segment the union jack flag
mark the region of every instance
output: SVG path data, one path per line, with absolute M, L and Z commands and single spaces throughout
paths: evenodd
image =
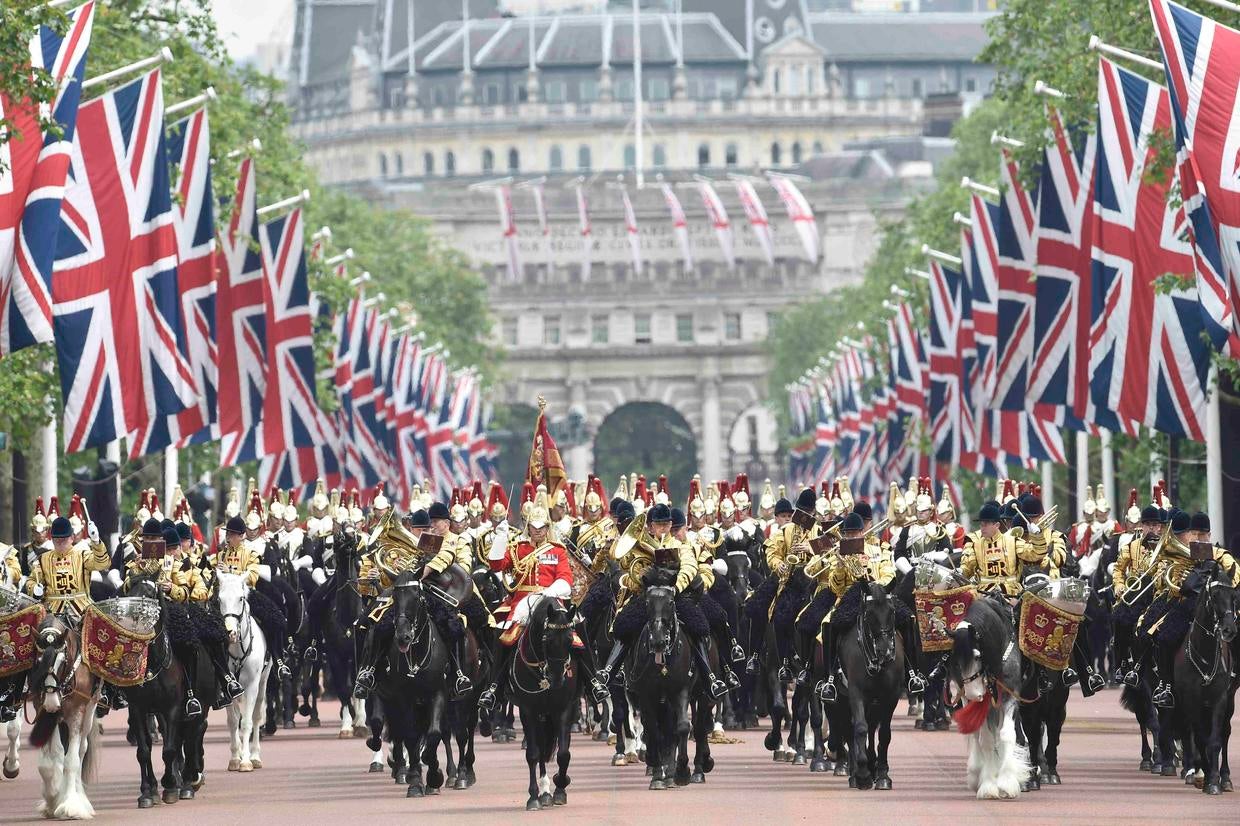
M 0 145 L 0 227 L 0 356 L 34 345 L 53 341 L 53 318 L 51 284 L 60 210 L 69 164 L 93 20 L 94 2 L 87 2 L 71 13 L 64 37 L 43 26 L 30 43 L 31 66 L 45 69 L 59 88 L 50 113 L 63 132 L 60 138 L 39 132 L 37 112 L 28 101 L 13 101 L 0 92 L 0 116 L 7 118 L 22 135 L 21 140 L 9 140 Z
M 730 267 L 735 267 L 735 258 L 732 228 L 724 205 L 713 185 L 706 181 L 698 181 L 698 187 L 701 198 L 708 217 L 715 232 L 725 263 Z
M 997 238 L 998 260 L 998 288 L 995 392 L 990 401 L 990 406 L 1001 409 L 1024 410 L 1028 405 L 1026 394 L 1028 360 L 1032 352 L 1034 320 L 1033 316 L 1034 292 L 1033 277 L 1036 255 L 1036 207 L 1039 194 L 1027 192 L 1020 181 L 1018 165 L 1005 149 L 1000 167 L 1002 196 L 998 211 Z
M 245 159 L 240 166 L 236 193 L 228 228 L 220 238 L 221 250 L 216 296 L 218 363 L 218 425 L 221 436 L 221 466 L 230 468 L 240 462 L 260 458 L 258 443 L 267 381 L 266 299 L 262 257 L 259 247 L 259 225 L 256 209 L 256 173 L 253 159 Z
M 1144 179 L 1153 150 L 1148 142 L 1154 130 L 1172 128 L 1167 90 L 1106 60 L 1100 60 L 1097 172 L 1095 181 L 1090 346 L 1091 396 L 1096 405 L 1166 433 L 1188 436 L 1199 441 L 1204 437 L 1205 383 L 1210 353 L 1201 338 L 1204 327 L 1195 290 L 1176 290 L 1170 294 L 1158 294 L 1154 282 L 1162 274 L 1193 272 L 1193 252 L 1185 239 L 1186 225 L 1183 208 L 1169 205 L 1166 198 L 1171 176 L 1155 182 Z
M 816 264 L 820 256 L 820 239 L 817 224 L 811 205 L 791 179 L 773 172 L 767 172 L 768 178 L 779 195 L 785 207 L 786 212 L 801 242 L 807 261 Z
M 176 268 L 177 248 L 164 132 L 161 76 L 157 70 L 81 106 L 58 234 L 52 289 L 55 335 L 64 401 L 65 450 L 70 453 L 128 436 L 131 456 L 143 454 L 148 428 L 164 426 L 168 417 L 198 400 L 190 367 L 176 344 L 181 325 Z
M 178 195 L 175 213 L 178 243 L 178 285 L 180 289 L 182 328 L 179 332 L 179 348 L 188 361 L 199 393 L 199 402 L 168 420 L 168 434 L 177 448 L 218 438 L 217 399 L 218 373 L 218 351 L 216 343 L 216 244 L 207 111 L 204 107 L 168 128 L 169 154 L 179 172 L 176 189 Z M 152 444 L 150 450 L 166 445 Z
M 961 253 L 969 279 L 970 310 L 973 332 L 973 343 L 976 353 L 976 370 L 971 385 L 974 408 L 979 411 L 988 408 L 995 395 L 997 370 L 996 353 L 998 334 L 998 277 L 999 267 L 997 229 L 1000 208 L 975 194 L 971 196 L 969 245 Z M 982 417 L 976 416 L 975 427 L 980 427 Z M 975 441 L 981 441 L 975 430 Z
M 322 479 L 328 488 L 340 488 L 345 482 L 338 454 L 338 442 L 332 436 L 325 444 L 313 447 L 299 448 L 265 456 L 259 462 L 259 489 L 281 488 L 300 491 L 300 499 L 307 500 L 312 496 L 317 480 Z
M 353 410 L 353 438 L 360 454 L 363 473 L 369 486 L 388 478 L 388 461 L 384 451 L 384 438 L 380 431 L 380 422 L 376 401 L 382 395 L 382 389 L 376 386 L 383 370 L 375 367 L 381 355 L 381 336 L 380 311 L 376 308 L 364 308 L 353 330 L 351 395 Z
M 312 448 L 328 442 L 326 418 L 319 407 L 316 394 L 313 343 L 313 321 L 310 305 L 310 291 L 305 259 L 304 223 L 301 209 L 295 210 L 261 226 L 260 241 L 267 296 L 266 323 L 268 378 L 262 413 L 262 455 L 302 448 Z
M 1240 214 L 1240 117 L 1236 113 L 1237 93 L 1240 88 L 1240 33 L 1168 0 L 1151 0 L 1150 6 L 1166 70 L 1178 152 L 1181 195 L 1188 215 L 1196 259 L 1197 285 L 1204 323 L 1213 344 L 1233 357 L 1240 357 Z
M 961 273 L 943 266 L 939 261 L 931 260 L 930 268 L 929 379 L 930 383 L 928 411 L 934 458 L 954 465 L 959 464 L 964 447 L 961 428 L 961 414 L 962 406 L 961 383 L 963 373 L 957 344 L 960 337 L 963 277 Z
M 832 396 L 830 382 L 825 378 L 817 384 L 817 421 L 814 432 L 814 448 L 811 463 L 811 481 L 818 482 L 836 476 L 835 446 L 839 432 L 839 425 Z

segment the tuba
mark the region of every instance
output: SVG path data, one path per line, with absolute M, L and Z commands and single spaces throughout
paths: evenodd
M 402 573 L 418 568 L 422 561 L 422 551 L 416 538 L 398 522 L 394 513 L 394 509 L 390 509 L 381 519 L 373 546 L 375 564 L 389 579 L 394 580 Z M 387 561 L 392 559 L 392 565 Z

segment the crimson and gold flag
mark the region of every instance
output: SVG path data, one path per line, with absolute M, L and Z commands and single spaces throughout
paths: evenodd
M 550 500 L 554 502 L 556 495 L 567 479 L 565 468 L 554 440 L 549 433 L 545 414 L 546 400 L 540 396 L 538 400 L 539 412 L 535 427 L 531 452 L 527 470 L 527 479 L 536 489 L 539 484 L 545 486 Z

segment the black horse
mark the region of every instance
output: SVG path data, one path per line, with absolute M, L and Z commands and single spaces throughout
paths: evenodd
M 213 666 L 203 647 L 193 638 L 196 633 L 185 607 L 170 603 L 153 578 L 131 578 L 126 587 L 129 596 L 158 600 L 161 607 L 161 615 L 148 651 L 147 673 L 142 683 L 124 689 L 128 705 L 129 725 L 136 737 L 137 757 L 141 773 L 141 787 L 138 808 L 151 808 L 158 800 L 158 790 L 161 784 L 164 804 L 192 798 L 204 782 L 203 743 L 207 725 L 206 713 L 190 717 L 186 714 L 186 699 L 190 689 L 205 710 L 215 702 L 217 689 Z M 153 720 L 162 736 L 163 777 L 157 782 L 152 763 Z
M 639 598 L 645 600 L 647 623 L 624 661 L 628 691 L 636 699 L 644 732 L 647 765 L 651 775 L 650 790 L 664 790 L 672 781 L 677 785 L 686 785 L 698 775 L 701 783 L 713 766 L 708 740 L 711 724 L 710 705 L 696 702 L 692 729 L 696 740 L 695 771 L 692 775 L 688 768 L 687 743 L 690 730 L 689 705 L 692 695 L 704 693 L 695 666 L 689 640 L 677 621 L 674 588 L 663 585 L 649 585 Z M 676 765 L 674 778 L 669 769 L 674 761 Z
M 1205 581 L 1197 601 L 1189 634 L 1176 653 L 1173 680 L 1178 717 L 1177 726 L 1182 733 L 1185 765 L 1204 773 L 1203 792 L 1215 795 L 1222 792 L 1220 756 L 1233 693 L 1230 676 L 1233 668 L 1231 644 L 1237 635 L 1237 609 L 1240 604 L 1236 590 L 1227 582 L 1221 581 L 1216 563 L 1203 577 Z
M 889 770 L 888 753 L 891 737 L 891 721 L 902 690 L 902 676 L 905 670 L 904 644 L 897 633 L 897 605 L 882 586 L 873 582 L 856 583 L 841 600 L 833 620 L 842 624 L 838 632 L 839 660 L 844 674 L 850 721 L 851 740 L 849 746 L 850 788 L 890 790 L 892 786 Z
M 318 672 L 323 665 L 333 693 L 340 703 L 341 738 L 365 733 L 365 714 L 362 702 L 353 699 L 353 683 L 357 652 L 355 623 L 362 616 L 364 601 L 358 590 L 358 576 L 360 565 L 356 535 L 337 526 L 332 537 L 332 560 L 335 566 L 325 583 L 319 587 L 307 606 L 307 625 L 313 628 L 310 638 L 318 637 L 323 642 L 318 655 L 311 665 L 303 693 L 309 700 L 317 694 Z M 312 728 L 317 717 L 317 703 L 312 701 L 309 710 Z
M 525 751 L 529 774 L 527 812 L 567 804 L 568 768 L 571 758 L 571 731 L 581 708 L 581 682 L 573 666 L 573 632 L 576 608 L 555 598 L 541 598 L 531 609 L 528 622 L 517 642 L 517 650 L 507 677 L 508 696 L 518 708 L 525 736 Z M 559 771 L 548 781 L 547 765 L 554 752 Z
M 383 632 L 385 623 L 393 623 L 391 639 L 382 655 L 384 670 L 376 685 L 375 695 L 380 701 L 394 756 L 403 748 L 409 759 L 407 797 L 421 797 L 427 794 L 437 794 L 444 782 L 444 775 L 439 766 L 437 750 L 443 734 L 448 696 L 447 670 L 449 661 L 448 648 L 431 619 L 427 602 L 431 597 L 424 592 L 419 572 L 407 571 L 397 577 L 392 590 L 393 605 L 372 633 Z M 426 765 L 425 783 L 422 776 L 422 762 Z M 372 718 L 372 726 L 378 726 L 378 718 Z

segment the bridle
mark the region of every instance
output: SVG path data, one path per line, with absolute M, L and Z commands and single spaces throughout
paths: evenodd
M 867 674 L 871 676 L 878 674 L 881 669 L 894 660 L 895 655 L 894 636 L 894 627 L 890 630 L 891 646 L 885 654 L 880 655 L 877 649 L 878 638 L 867 631 L 869 624 L 867 620 L 869 613 L 863 609 L 857 625 L 857 636 L 859 645 L 866 660 Z M 868 604 L 876 598 L 871 594 L 867 594 L 864 598 L 864 602 Z M 887 629 L 883 628 L 881 639 L 888 639 Z
M 1190 633 L 1185 650 L 1185 659 L 1190 663 L 1201 678 L 1204 685 L 1210 685 L 1225 667 L 1224 661 L 1230 649 L 1224 642 L 1221 635 L 1223 614 L 1209 600 L 1210 592 L 1221 584 L 1211 579 L 1206 588 L 1205 600 L 1207 604 L 1206 609 L 1215 620 L 1212 630 L 1201 623 L 1197 616 L 1194 616 L 1192 624 L 1194 629 L 1199 629 L 1214 641 L 1215 648 L 1207 673 L 1201 659 L 1194 651 L 1193 643 L 1195 634 Z
M 563 605 L 557 600 L 549 606 L 542 625 L 542 633 L 538 636 L 542 649 L 541 654 L 536 650 L 533 633 L 522 634 L 511 669 L 511 678 L 514 688 L 525 694 L 539 694 L 551 689 L 550 675 L 557 675 L 557 684 L 562 684 L 568 675 L 568 666 L 571 659 L 571 640 L 569 654 L 562 658 L 551 657 L 547 652 L 548 631 L 572 631 L 573 626 L 566 622 L 560 623 L 550 622 L 550 611 Z M 517 660 L 530 671 L 536 672 L 539 676 L 537 688 L 530 688 L 520 683 L 516 668 Z M 530 631 L 535 627 L 531 624 Z
M 430 623 L 430 615 L 425 603 L 426 596 L 422 590 L 420 579 L 401 583 L 392 586 L 394 591 L 409 589 L 421 594 L 422 611 L 411 616 L 402 609 L 397 611 L 396 618 L 397 624 L 402 618 L 408 620 L 410 624 L 411 640 L 408 648 L 402 652 L 397 645 L 397 656 L 403 660 L 407 676 L 416 677 L 426 665 L 434 648 L 434 636 L 427 634 Z M 425 638 L 429 638 L 420 659 L 416 664 L 411 661 L 409 652 L 415 649 Z
M 242 666 L 249 657 L 253 647 L 253 624 L 251 620 L 250 609 L 248 600 L 243 593 L 241 600 L 241 610 L 237 613 L 223 613 L 223 620 L 234 619 L 237 624 L 237 632 L 238 639 L 236 644 L 240 647 L 241 653 L 239 657 L 232 654 L 233 644 L 228 645 L 228 657 L 231 663 L 235 663 L 233 670 L 234 679 L 239 676 Z

